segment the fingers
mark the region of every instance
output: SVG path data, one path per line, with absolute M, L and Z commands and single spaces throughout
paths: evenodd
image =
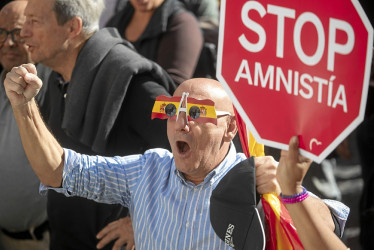
M 264 165 L 269 166 L 274 166 L 274 168 L 276 168 L 278 164 L 272 156 L 263 156 L 261 157 L 255 157 L 255 162 L 256 172 L 261 170 L 259 168 L 259 167 L 263 168 Z
M 100 240 L 96 246 L 97 249 L 102 249 L 104 247 L 113 240 L 117 238 L 110 238 L 106 236 L 107 237 L 105 237 L 101 240 Z
M 36 76 L 37 72 L 35 65 L 31 63 L 27 63 L 29 64 L 22 64 L 21 66 L 26 69 L 29 73 L 34 74 L 35 74 Z
M 278 194 L 282 191 L 280 191 L 280 187 L 276 179 L 274 178 L 266 182 L 260 183 L 262 184 L 257 184 L 256 187 L 257 191 L 260 195 L 268 193 L 274 193 Z
M 24 77 L 28 72 L 25 68 L 21 67 L 14 67 L 8 74 L 7 72 L 6 78 L 4 84 L 7 89 L 17 93 L 18 94 L 22 94 L 27 85 L 26 80 L 25 82 Z
M 119 238 L 115 243 L 113 246 L 112 250 L 121 250 L 122 246 L 126 245 L 126 250 L 130 250 L 135 249 L 135 245 L 133 240 L 131 241 L 125 238 Z
M 97 237 L 97 238 L 101 239 L 98 243 L 96 247 L 99 249 L 100 249 L 106 246 L 107 244 L 116 239 L 119 237 L 116 230 L 111 230 L 113 231 L 109 231 L 104 235 L 101 238 Z
M 31 73 L 27 73 L 26 75 L 25 73 L 24 80 L 26 81 L 27 85 L 33 88 L 34 89 L 40 89 L 42 85 L 41 79 L 35 74 Z
M 270 176 L 270 177 L 276 173 L 278 162 L 276 162 L 272 156 L 266 156 L 262 157 L 257 157 L 255 158 L 256 174 L 256 178 L 263 176 Z
M 96 236 L 99 239 L 101 239 L 97 245 L 97 248 L 100 249 L 107 245 L 108 243 L 117 238 L 118 238 L 117 229 L 117 221 L 115 221 L 110 223 L 99 232 Z
M 297 136 L 292 136 L 289 142 L 289 151 L 281 150 L 281 156 L 280 163 L 277 172 L 277 179 L 284 194 L 291 194 L 298 193 L 303 180 L 312 162 L 311 160 L 305 157 L 300 155 L 299 150 L 299 141 Z
M 117 227 L 116 224 L 117 221 L 115 221 L 110 223 L 99 232 L 96 236 L 99 240 L 100 239 L 104 237 L 104 236 Z
M 299 150 L 298 146 L 299 144 L 298 137 L 296 136 L 292 136 L 289 142 L 289 150 L 287 159 L 290 165 L 291 164 L 296 164 L 294 163 L 298 162 Z
M 299 140 L 297 136 L 292 136 L 289 142 L 289 149 L 288 151 L 284 150 L 281 151 L 281 161 L 282 159 L 282 158 L 287 160 L 288 165 L 293 165 L 299 163 L 307 163 L 307 164 L 311 163 L 311 160 L 310 159 L 299 154 Z
M 100 250 L 102 248 L 112 241 L 116 240 L 113 246 L 112 250 L 120 250 L 123 245 L 127 245 L 126 249 L 130 249 L 134 247 L 134 239 L 132 227 L 131 218 L 125 217 L 110 223 L 99 232 L 96 237 L 100 240 L 96 247 Z
M 26 83 L 22 77 L 13 73 L 8 73 L 7 76 L 6 81 L 4 81 L 4 83 L 5 89 L 7 93 L 16 93 L 17 95 L 21 95 L 24 91 L 25 86 L 26 88 Z
M 269 156 L 264 156 L 266 157 L 256 157 L 255 159 L 256 173 L 256 185 L 257 191 L 259 194 L 272 193 L 280 193 L 280 188 L 278 182 L 276 178 L 277 168 L 278 163 L 275 161 L 273 157 Z
M 17 67 L 13 67 L 11 71 L 7 75 L 4 84 L 9 100 L 11 101 L 12 105 L 16 105 L 23 104 L 31 100 L 39 91 L 42 85 L 42 82 L 36 74 L 36 67 L 32 64 L 24 64 Z

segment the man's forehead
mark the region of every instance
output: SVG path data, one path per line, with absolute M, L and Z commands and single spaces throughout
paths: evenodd
M 173 96 L 182 96 L 183 92 L 188 92 L 189 94 L 188 98 L 194 98 L 198 100 L 203 100 L 205 99 L 212 100 L 215 104 L 216 109 L 221 110 L 226 110 L 232 113 L 232 104 L 230 99 L 226 92 L 220 83 L 214 80 L 208 79 L 199 78 L 195 79 L 188 80 L 184 82 L 178 87 Z
M 176 93 L 172 96 L 174 97 L 181 98 L 181 100 L 183 96 L 184 99 L 187 98 L 187 101 L 192 98 L 198 100 L 208 100 L 213 102 L 214 104 L 214 100 L 209 97 L 205 96 L 206 95 L 192 94 L 188 92 L 184 92 L 182 93 Z
M 2 12 L 0 15 L 0 28 L 10 29 L 17 28 L 21 28 L 24 23 L 25 19 L 25 16 L 21 14 L 13 12 L 7 11 L 6 12 Z
M 192 85 L 185 85 L 181 87 L 180 87 L 175 91 L 173 96 L 182 96 L 184 92 L 189 94 L 189 97 L 192 97 L 196 99 L 213 99 L 211 93 L 212 89 L 208 89 L 202 88 Z
M 48 17 L 47 14 L 52 15 L 54 14 L 53 7 L 54 7 L 53 2 L 48 0 L 36 1 L 29 0 L 25 10 L 25 14 L 28 18 L 35 17 L 42 19 L 42 18 L 47 17 Z M 41 5 L 43 5 L 43 8 L 40 8 Z

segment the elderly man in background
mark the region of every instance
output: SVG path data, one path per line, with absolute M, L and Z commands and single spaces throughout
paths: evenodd
M 148 120 L 155 97 L 159 95 L 170 95 L 174 89 L 174 84 L 168 74 L 158 65 L 142 57 L 121 37 L 116 29 L 112 28 L 99 29 L 99 21 L 104 5 L 103 0 L 29 0 L 25 11 L 26 21 L 22 28 L 21 32 L 33 60 L 44 64 L 54 71 L 49 78 L 45 104 L 41 110 L 45 121 L 60 143 L 64 146 L 86 154 L 100 154 L 109 156 L 142 153 L 148 148 L 159 147 L 169 147 L 165 134 L 166 124 L 161 121 L 152 121 Z M 85 250 L 95 249 L 99 241 L 95 235 L 112 222 L 117 221 L 128 214 L 127 208 L 113 204 L 101 204 L 79 197 L 70 199 L 51 190 L 48 194 L 47 211 L 51 229 L 51 249 L 56 250 L 74 249 Z M 118 238 L 116 248 L 127 240 L 131 246 L 132 233 L 127 234 L 117 231 L 119 223 L 115 223 L 111 240 Z M 107 245 L 104 249 L 112 249 L 112 245 Z
M 6 95 L 3 83 L 6 75 L 12 68 L 21 64 L 32 62 L 23 39 L 20 34 L 21 28 L 25 21 L 24 11 L 28 1 L 14 1 L 5 5 L 0 12 L 0 63 L 3 69 L 0 78 L 0 194 L 1 203 L 0 208 L 0 249 L 5 250 L 23 249 L 34 250 L 45 250 L 49 249 L 49 234 L 46 207 L 47 199 L 39 194 L 39 180 L 30 169 L 30 165 L 23 149 L 17 125 L 12 110 L 11 105 Z M 41 79 L 45 79 L 49 75 L 50 70 L 41 64 L 37 64 L 38 75 Z M 36 97 L 39 106 L 42 106 L 45 92 L 47 86 L 44 86 Z

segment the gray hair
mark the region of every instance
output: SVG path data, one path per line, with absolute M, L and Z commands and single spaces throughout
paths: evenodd
M 79 17 L 82 19 L 83 27 L 82 29 L 84 34 L 89 34 L 99 29 L 99 20 L 102 12 L 105 6 L 103 0 L 54 0 L 55 3 L 53 11 L 55 12 L 58 24 L 61 25 L 65 24 L 66 22 L 74 17 Z

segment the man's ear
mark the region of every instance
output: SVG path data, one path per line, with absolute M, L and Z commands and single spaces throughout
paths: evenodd
M 236 123 L 236 118 L 234 116 L 230 116 L 230 118 L 228 120 L 228 124 L 226 132 L 226 137 L 227 141 L 232 141 L 236 134 L 238 130 L 237 121 Z
M 81 18 L 79 17 L 73 17 L 68 21 L 69 35 L 70 38 L 74 38 L 78 36 L 82 33 L 83 26 L 83 22 Z

